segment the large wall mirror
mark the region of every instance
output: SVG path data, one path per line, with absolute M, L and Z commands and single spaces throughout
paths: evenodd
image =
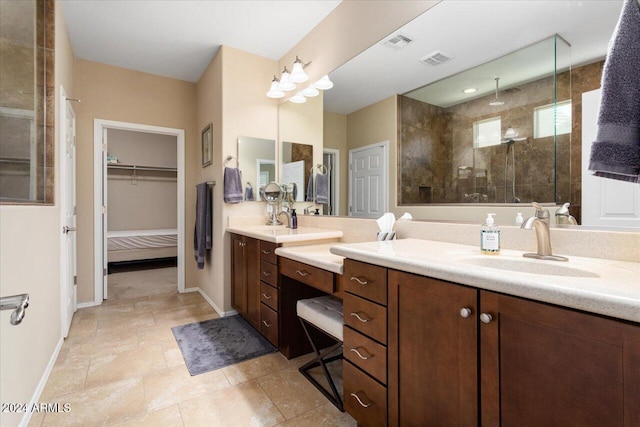
M 260 201 L 260 193 L 259 189 L 271 182 L 276 180 L 276 149 L 275 140 L 265 139 L 252 137 L 240 136 L 238 139 L 238 162 L 242 175 L 246 201 Z
M 283 141 L 282 146 L 281 169 L 281 175 L 280 180 L 284 185 L 295 184 L 296 188 L 295 195 L 296 193 L 295 202 L 301 202 L 307 200 L 307 190 L 309 187 L 309 182 L 313 165 L 313 146 L 309 144 Z
M 382 141 L 390 141 L 389 163 L 390 179 L 388 210 L 400 214 L 407 210 L 417 219 L 481 221 L 488 204 L 506 212 L 527 211 L 524 205 L 534 200 L 549 204 L 570 202 L 573 216 L 580 217 L 581 187 L 581 94 L 599 88 L 604 57 L 622 7 L 622 0 L 580 2 L 559 0 L 550 2 L 443 1 L 329 74 L 335 87 L 324 95 L 324 121 L 345 122 L 345 151 Z M 433 93 L 420 94 L 416 89 L 426 87 Z M 341 177 L 346 193 L 348 177 Z
M 54 133 L 53 91 L 54 25 L 53 1 L 36 0 L 0 1 L 0 73 L 2 80 L 0 87 L 0 203 L 53 203 L 54 175 L 53 149 Z

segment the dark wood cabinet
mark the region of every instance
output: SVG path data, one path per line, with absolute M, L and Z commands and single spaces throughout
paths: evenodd
M 260 326 L 260 272 L 259 267 L 260 263 L 259 246 L 258 240 L 244 236 L 231 234 L 231 260 L 232 268 L 231 273 L 232 295 L 232 306 L 253 326 L 258 330 Z
M 390 270 L 388 302 L 388 374 L 389 426 L 437 426 L 444 425 L 493 427 L 562 426 L 611 426 L 628 427 L 640 425 L 640 325 L 464 286 L 416 275 Z

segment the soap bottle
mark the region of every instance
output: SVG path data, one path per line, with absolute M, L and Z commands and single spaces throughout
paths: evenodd
M 481 253 L 491 255 L 498 255 L 500 252 L 500 231 L 498 227 L 494 224 L 494 213 L 489 213 L 491 214 L 487 214 L 486 222 L 482 225 L 481 230 L 481 241 L 480 243 Z
M 298 222 L 296 211 L 295 209 L 292 209 L 291 218 L 291 228 L 293 229 L 297 229 L 297 220 Z
M 522 213 L 518 212 L 515 219 L 514 224 L 514 225 L 519 226 L 520 226 L 523 224 L 524 220 L 522 216 Z

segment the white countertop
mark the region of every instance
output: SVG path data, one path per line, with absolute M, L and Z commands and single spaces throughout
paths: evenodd
M 346 244 L 337 243 L 331 245 L 330 253 L 364 262 L 489 290 L 623 319 L 640 322 L 640 263 L 607 260 L 594 258 L 570 257 L 568 262 L 546 261 L 522 257 L 523 251 L 502 250 L 500 255 L 489 256 L 480 254 L 479 247 L 415 239 L 402 239 L 393 241 Z
M 338 239 L 343 236 L 343 232 L 339 230 L 326 229 L 311 227 L 299 227 L 295 229 L 288 228 L 283 225 L 279 226 L 271 226 L 264 225 L 260 226 L 231 226 L 227 227 L 226 231 L 270 242 L 277 243 L 301 242 L 334 239 Z
M 330 253 L 331 247 L 336 245 L 336 243 L 324 243 L 322 244 L 317 244 L 286 247 L 280 247 L 275 250 L 276 255 L 281 256 L 310 265 L 339 274 L 343 274 L 343 265 L 344 257 Z

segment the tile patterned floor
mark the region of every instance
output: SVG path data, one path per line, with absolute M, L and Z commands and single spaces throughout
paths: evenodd
M 127 292 L 112 292 L 112 297 L 101 306 L 78 310 L 73 318 L 72 327 L 41 397 L 40 402 L 69 403 L 72 411 L 65 413 L 34 414 L 29 426 L 221 426 L 356 426 L 355 422 L 348 414 L 340 412 L 298 372 L 297 368 L 309 359 L 308 355 L 289 361 L 278 352 L 196 376 L 190 376 L 170 327 L 219 317 L 198 293 L 180 294 L 174 291 L 154 295 L 135 288 L 136 281 L 146 284 L 172 276 L 167 271 L 149 270 L 148 274 L 119 273 L 118 282 Z M 334 363 L 332 370 L 341 376 L 340 362 Z

